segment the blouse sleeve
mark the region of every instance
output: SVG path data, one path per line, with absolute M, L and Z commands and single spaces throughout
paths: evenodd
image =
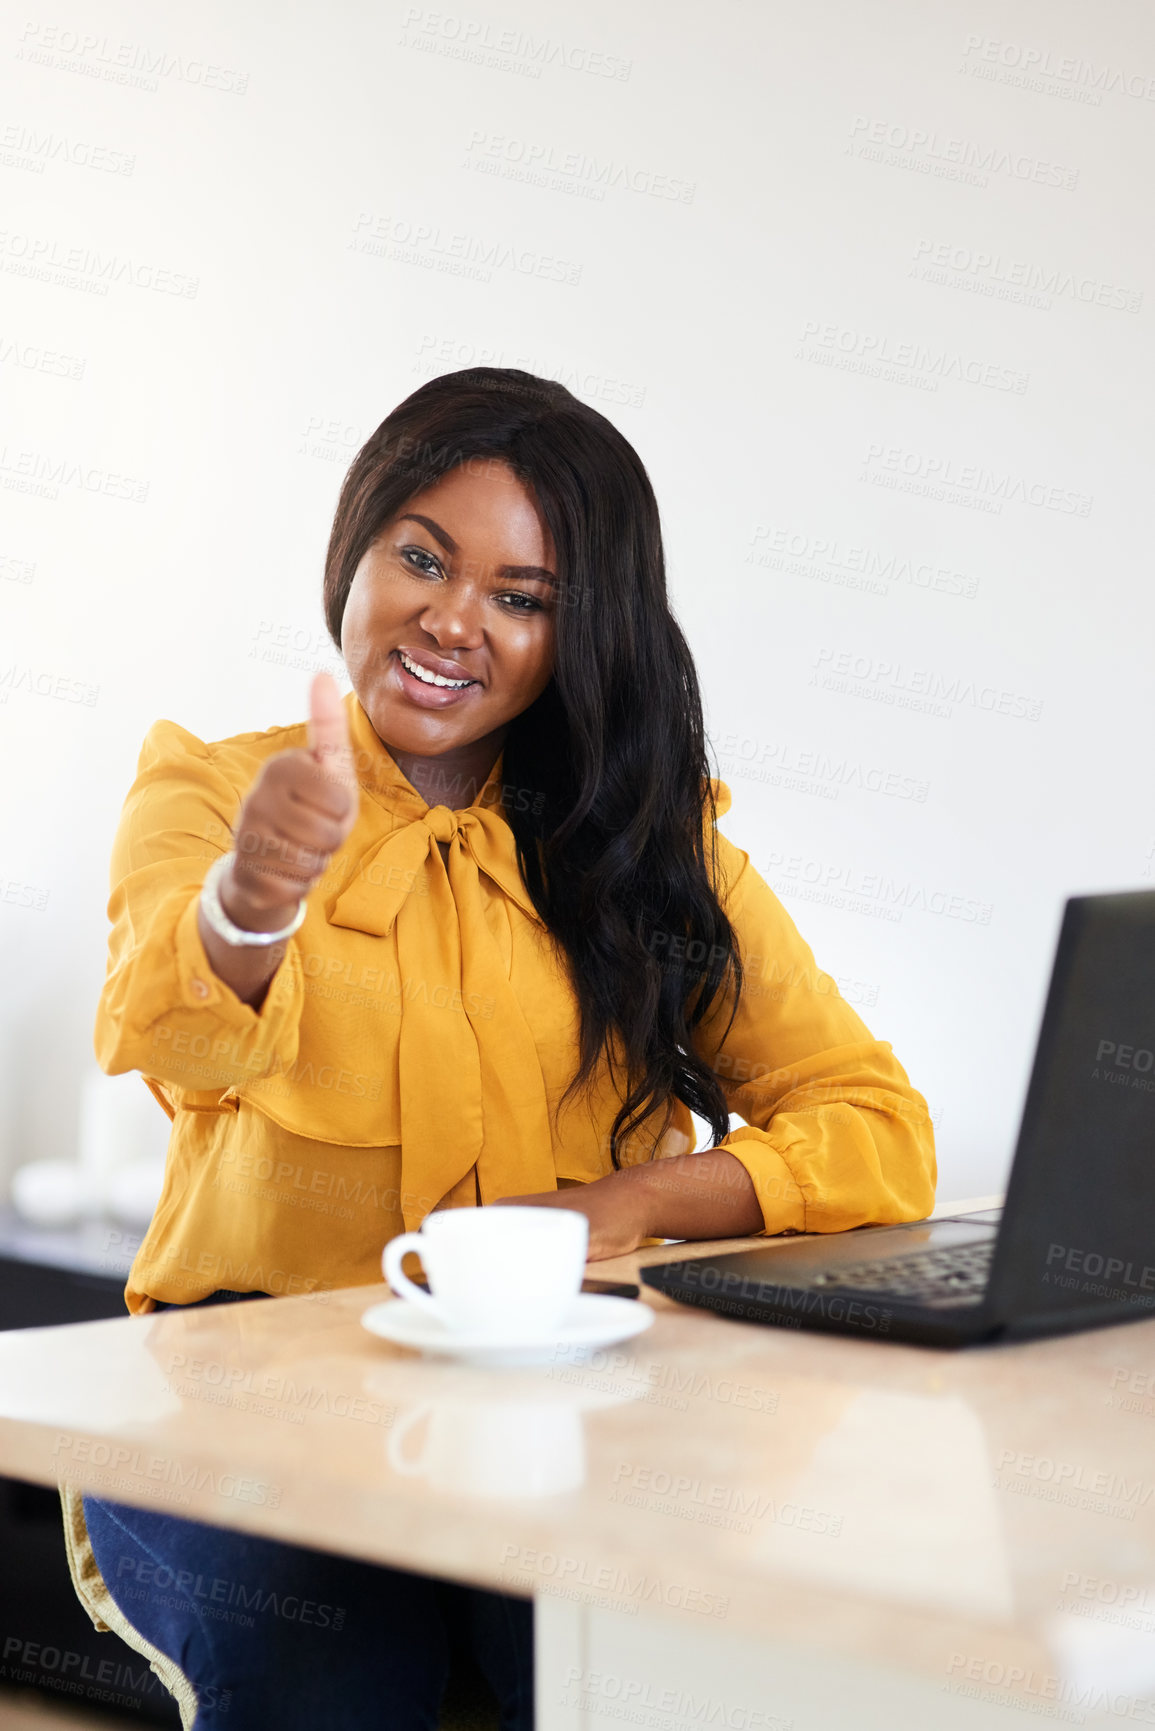
M 924 1218 L 933 1210 L 937 1173 L 933 1127 L 925 1098 L 912 1087 L 889 1042 L 875 1039 L 828 974 L 822 972 L 786 910 L 744 852 L 716 832 L 721 899 L 736 934 L 745 972 L 743 991 L 730 1031 L 723 1036 L 734 996 L 718 1001 L 698 1029 L 695 1047 L 714 1068 L 730 1108 L 748 1123 L 732 1130 L 722 1143 L 750 1173 L 762 1209 L 765 1233 L 838 1231 L 866 1224 L 888 1224 Z
M 99 1064 L 110 1076 L 135 1069 L 187 1092 L 218 1095 L 232 1086 L 268 1074 L 277 1061 L 292 1062 L 296 1057 L 304 978 L 298 941 L 292 937 L 259 1012 L 243 1002 L 213 970 L 197 930 L 199 891 L 211 862 L 232 849 L 232 826 L 243 797 L 215 761 L 212 748 L 173 722 L 161 720 L 150 728 L 140 752 L 137 776 L 125 800 L 112 850 L 108 915 L 112 923 L 106 977 L 95 1018 L 94 1047 Z

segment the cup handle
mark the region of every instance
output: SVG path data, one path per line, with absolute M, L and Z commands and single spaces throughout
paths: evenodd
M 407 1458 L 404 1452 L 406 1438 L 417 1424 L 431 1417 L 432 1405 L 426 1401 L 408 1412 L 390 1431 L 387 1444 L 387 1451 L 391 1466 L 399 1474 L 405 1476 L 419 1476 L 425 1473 L 429 1439 L 427 1433 L 425 1445 L 413 1459 Z
M 401 1265 L 403 1257 L 411 1250 L 421 1255 L 429 1242 L 418 1232 L 405 1232 L 390 1240 L 385 1246 L 382 1259 L 385 1278 L 395 1293 L 440 1319 L 441 1311 L 434 1297 L 417 1286 L 403 1273 Z

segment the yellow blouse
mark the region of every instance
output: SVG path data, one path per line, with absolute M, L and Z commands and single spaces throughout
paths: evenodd
M 620 1101 L 604 1058 L 591 1096 L 558 1103 L 577 1066 L 578 1010 L 564 958 L 533 908 L 518 870 L 512 832 L 503 814 L 531 793 L 502 785 L 500 757 L 476 802 L 464 809 L 430 806 L 400 772 L 352 691 L 344 697 L 361 793 L 358 821 L 317 886 L 258 1012 L 214 974 L 197 931 L 197 894 L 211 861 L 232 847 L 231 827 L 264 759 L 307 744 L 306 722 L 207 743 L 167 719 L 149 729 L 116 834 L 111 865 L 109 964 L 94 1026 L 96 1058 L 109 1075 L 137 1069 L 172 1120 L 162 1195 L 131 1269 L 125 1296 L 132 1313 L 151 1310 L 153 1299 L 186 1304 L 220 1289 L 286 1294 L 380 1281 L 383 1244 L 433 1210 L 588 1182 L 610 1172 L 609 1130 Z M 767 1232 L 822 1231 L 922 1218 L 933 1209 L 936 1168 L 931 1117 L 886 1041 L 877 1041 L 816 962 L 784 908 L 742 851 L 718 833 L 718 891 L 737 934 L 748 977 L 726 1042 L 720 1005 L 702 1027 L 697 1047 L 717 1071 L 732 1111 L 749 1121 L 724 1140 L 755 1182 Z M 664 1137 L 642 1129 L 626 1146 L 625 1161 L 687 1153 L 695 1144 L 691 1113 L 678 1102 Z M 716 782 L 718 812 L 729 809 L 729 788 Z

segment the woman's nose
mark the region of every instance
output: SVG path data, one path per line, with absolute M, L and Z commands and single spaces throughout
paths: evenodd
M 436 594 L 429 596 L 419 615 L 419 623 L 440 645 L 467 647 L 479 645 L 482 639 L 482 602 L 480 597 L 466 589 L 446 584 Z

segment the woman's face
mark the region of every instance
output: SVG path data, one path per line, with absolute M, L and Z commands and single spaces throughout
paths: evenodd
M 507 464 L 494 459 L 474 458 L 412 497 L 383 529 L 360 561 L 349 592 L 342 622 L 342 653 L 356 693 L 378 736 L 396 754 L 415 757 L 473 756 L 471 746 L 495 759 L 510 721 L 536 700 L 552 677 L 557 595 L 553 545 L 530 494 Z

